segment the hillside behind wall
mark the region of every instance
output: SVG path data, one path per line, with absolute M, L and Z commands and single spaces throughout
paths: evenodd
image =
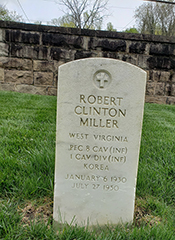
M 102 57 L 118 59 L 131 63 L 147 71 L 148 75 L 146 94 L 146 102 L 150 102 L 168 104 L 175 104 L 175 38 L 167 38 L 160 36 L 114 32 L 87 30 L 83 30 L 67 28 L 37 25 L 20 23 L 0 21 L 0 90 L 7 90 L 33 94 L 52 95 L 56 95 L 57 82 L 58 76 L 57 72 L 60 65 L 73 60 L 90 57 Z

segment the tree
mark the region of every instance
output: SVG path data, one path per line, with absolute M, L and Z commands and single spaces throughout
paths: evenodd
M 71 22 L 76 25 L 74 26 L 77 28 L 97 29 L 101 29 L 102 23 L 104 16 L 105 15 L 101 15 L 106 9 L 106 5 L 107 7 L 108 0 L 58 0 L 57 4 L 58 3 L 64 5 L 67 9 L 67 11 L 65 15 L 62 19 L 58 19 L 58 22 L 63 21 L 62 25 L 65 25 L 67 19 L 70 20 L 69 23 Z
M 137 29 L 133 26 L 132 28 L 128 28 L 123 32 L 130 33 L 139 33 Z
M 108 22 L 107 25 L 107 31 L 117 31 L 114 27 L 112 23 L 110 22 Z
M 22 16 L 19 15 L 15 12 L 17 11 L 10 11 L 4 7 L 5 6 L 0 5 L 0 20 L 7 21 L 14 21 L 18 22 L 23 21 L 23 20 Z
M 51 23 L 51 25 L 58 26 L 67 27 L 76 28 L 76 26 L 74 22 L 74 18 L 73 20 L 71 16 L 67 14 L 67 15 L 62 16 L 64 17 L 56 18 L 52 19 L 51 21 L 46 24 L 50 25 Z
M 136 21 L 137 25 L 137 27 L 140 33 L 153 34 L 168 36 L 175 36 L 175 5 L 170 4 L 158 3 L 145 3 L 140 6 L 140 7 L 136 9 L 135 14 Z

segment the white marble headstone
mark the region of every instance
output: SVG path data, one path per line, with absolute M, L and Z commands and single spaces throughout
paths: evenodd
M 88 58 L 67 63 L 59 67 L 58 86 L 57 117 L 56 148 L 55 182 L 54 197 L 54 211 L 53 215 L 55 222 L 61 223 L 66 222 L 70 224 L 74 218 L 74 223 L 80 224 L 99 225 L 110 223 L 116 224 L 120 222 L 132 222 L 134 211 L 136 184 L 140 145 L 146 81 L 146 72 L 135 66 L 122 61 L 112 59 L 100 58 Z

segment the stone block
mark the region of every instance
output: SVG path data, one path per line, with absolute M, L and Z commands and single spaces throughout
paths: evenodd
M 151 70 L 150 73 L 150 79 L 154 81 L 161 82 L 165 82 L 170 81 L 171 73 L 166 71 Z
M 137 66 L 145 70 L 149 70 L 148 62 L 149 56 L 145 55 L 141 55 L 139 54 L 137 58 Z
M 120 53 L 116 55 L 120 58 L 117 58 L 123 61 L 125 61 L 134 65 L 137 65 L 137 55 L 135 54 L 123 54 Z
M 175 61 L 173 59 L 166 57 L 159 57 L 155 56 L 153 57 L 148 57 L 147 62 L 149 69 L 154 69 L 169 70 L 175 67 Z
M 171 96 L 175 97 L 175 85 L 174 82 L 171 86 Z
M 15 91 L 15 84 L 11 83 L 6 84 L 8 83 L 0 83 L 0 90 L 5 91 Z
M 34 71 L 43 72 L 52 72 L 56 71 L 54 64 L 54 62 L 44 61 L 40 61 L 34 60 L 33 63 L 33 69 Z
M 175 97 L 168 96 L 167 98 L 166 96 L 166 104 L 173 105 L 175 105 Z
M 153 96 L 154 96 L 155 92 L 155 83 L 153 82 L 147 81 L 146 88 L 146 95 Z
M 65 35 L 57 33 L 43 33 L 42 36 L 42 41 L 43 45 L 46 45 L 60 47 L 76 49 L 77 48 L 83 48 L 83 36 Z
M 14 58 L 0 57 L 0 67 L 2 67 L 6 69 L 10 69 L 23 70 L 27 70 L 32 71 L 32 60 L 26 59 Z
M 175 73 L 174 72 L 170 73 L 172 74 L 171 77 L 172 84 L 173 83 L 175 83 Z
M 5 70 L 5 72 L 4 76 L 5 82 L 13 82 L 17 84 L 17 83 L 26 84 L 30 85 L 33 84 L 33 73 L 30 71 L 13 70 Z
M 57 94 L 57 88 L 56 87 L 54 88 L 49 87 L 48 90 L 48 95 L 52 96 L 56 96 Z
M 3 42 L 4 38 L 3 37 L 4 30 L 2 29 L 0 29 L 0 42 Z
M 164 96 L 165 94 L 165 83 L 161 82 L 157 82 L 159 83 L 156 83 L 155 88 L 155 95 L 159 95 Z
M 143 53 L 145 52 L 147 43 L 137 42 L 132 42 L 129 47 L 129 53 L 141 54 L 145 54 Z
M 20 85 L 16 85 L 15 87 L 15 91 L 22 93 L 38 94 L 39 95 L 46 95 L 46 88 L 44 87 L 39 87 L 31 85 L 28 85 L 22 84 Z
M 157 44 L 151 44 L 150 46 L 150 50 L 149 54 L 152 55 L 161 55 L 168 56 L 173 55 L 175 49 L 174 45 L 159 43 Z
M 118 55 L 119 54 L 115 52 L 111 52 L 105 51 L 97 50 L 97 56 L 94 57 L 101 57 L 108 58 L 119 59 Z
M 2 43 L 0 41 L 0 57 L 3 56 L 8 56 L 9 54 L 9 48 L 8 44 Z
M 4 69 L 2 68 L 0 68 L 0 82 L 4 82 Z
M 78 51 L 76 52 L 74 58 L 75 60 L 84 58 L 88 58 L 93 56 L 93 53 L 89 51 L 76 50 Z
M 10 29 L 12 30 L 6 29 L 5 32 L 5 40 L 8 42 L 14 42 L 14 43 L 22 41 L 21 40 L 21 31 L 20 30 L 16 30 Z
M 39 45 L 40 43 L 40 34 L 36 32 L 31 32 L 19 30 L 9 30 L 7 29 L 6 31 L 5 38 L 7 42 L 18 43 L 31 44 L 35 44 Z
M 10 55 L 13 57 L 27 58 L 32 59 L 47 59 L 48 57 L 48 49 L 47 47 L 37 46 L 28 45 L 16 44 L 12 43 L 10 47 Z
M 112 40 L 109 39 L 105 38 L 107 39 L 94 38 L 92 42 L 90 43 L 89 44 L 91 49 L 94 49 L 101 48 L 102 51 L 108 51 L 125 52 L 126 50 L 126 41 L 122 40 L 116 40 L 118 39 Z
M 158 96 L 147 96 L 146 94 L 145 101 L 145 102 L 150 103 L 165 104 L 166 104 L 167 97 L 160 96 L 162 97 Z
M 34 72 L 34 85 L 45 86 L 49 86 L 47 85 L 53 86 L 54 81 L 53 77 L 53 73 L 49 72 Z
M 25 47 L 19 44 L 14 44 L 13 42 L 10 46 L 10 56 L 13 57 L 21 57 L 22 59 L 23 55 L 23 48 Z
M 171 96 L 172 94 L 172 84 L 168 82 L 165 82 L 165 86 L 164 93 L 165 96 Z
M 36 32 L 21 32 L 21 42 L 27 44 L 38 44 L 39 46 L 40 42 L 40 34 Z

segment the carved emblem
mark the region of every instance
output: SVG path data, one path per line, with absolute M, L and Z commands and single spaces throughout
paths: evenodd
M 111 81 L 111 77 L 110 73 L 104 70 L 101 70 L 97 71 L 94 75 L 94 79 L 93 79 L 96 86 L 97 87 L 101 89 L 105 89 L 110 83 Z

